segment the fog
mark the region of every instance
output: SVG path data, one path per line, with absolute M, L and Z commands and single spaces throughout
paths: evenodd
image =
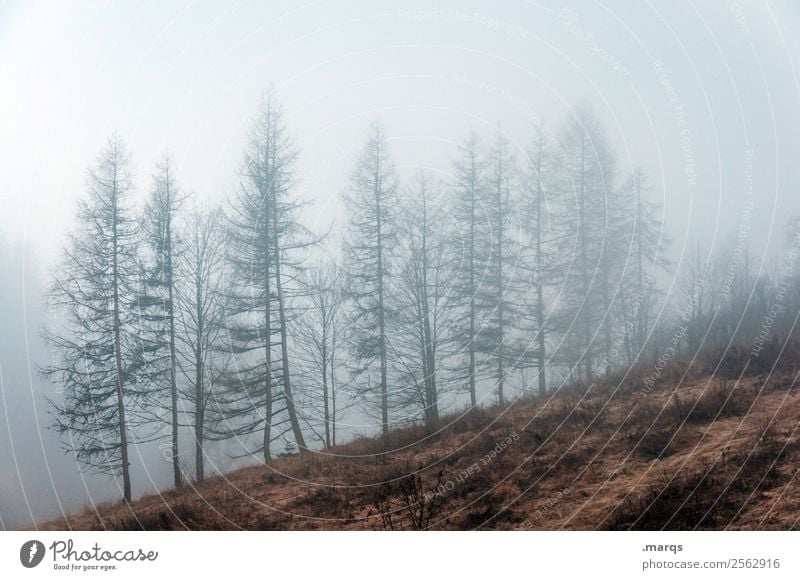
M 182 188 L 203 199 L 221 201 L 235 192 L 248 127 L 265 89 L 275 86 L 298 149 L 299 195 L 311 203 L 301 218 L 312 231 L 340 236 L 344 218 L 342 196 L 370 122 L 382 120 L 402 183 L 423 167 L 447 182 L 459 141 L 472 129 L 488 134 L 500 127 L 520 157 L 525 157 L 536 124 L 558 127 L 580 105 L 590 105 L 604 126 L 624 175 L 642 166 L 653 182 L 653 199 L 662 205 L 670 260 L 679 271 L 692 245 L 700 240 L 711 252 L 727 245 L 740 234 L 746 238 L 753 270 L 768 269 L 786 243 L 786 219 L 798 213 L 800 89 L 795 63 L 800 56 L 800 9 L 791 2 L 525 2 L 407 2 L 363 1 L 101 2 L 62 3 L 0 0 L 0 364 L 0 528 L 13 529 L 120 496 L 116 480 L 84 473 L 51 429 L 46 398 L 58 393 L 37 371 L 50 357 L 40 337 L 48 316 L 40 300 L 60 257 L 66 232 L 74 224 L 76 203 L 85 193 L 86 170 L 113 130 L 122 134 L 133 156 L 135 199 L 142 205 L 157 159 L 170 150 Z M 171 485 L 171 466 L 155 442 L 134 452 L 136 496 Z M 357 412 L 352 412 L 344 435 L 369 431 Z M 209 471 L 223 471 L 235 463 L 221 452 Z M 674 280 L 667 275 L 663 286 L 671 293 Z

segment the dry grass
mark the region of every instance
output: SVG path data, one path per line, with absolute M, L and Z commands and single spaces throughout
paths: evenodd
M 332 454 L 282 458 L 267 466 L 247 467 L 197 485 L 143 498 L 131 504 L 111 504 L 38 526 L 43 529 L 171 530 L 176 529 L 648 529 L 794 528 L 800 504 L 800 483 L 796 479 L 800 446 L 797 431 L 800 401 L 794 390 L 794 374 L 786 370 L 764 382 L 761 377 L 710 379 L 704 368 L 690 369 L 674 367 L 646 395 L 640 376 L 612 377 L 590 387 L 573 386 L 549 397 L 520 400 L 505 408 L 485 409 L 442 418 L 439 422 L 395 431 L 386 438 L 362 438 L 332 450 Z

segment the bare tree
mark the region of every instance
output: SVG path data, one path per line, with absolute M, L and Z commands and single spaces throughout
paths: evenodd
M 614 193 L 614 156 L 605 139 L 600 124 L 590 110 L 581 107 L 566 124 L 559 140 L 563 154 L 558 189 L 560 201 L 557 219 L 561 230 L 559 249 L 562 258 L 558 266 L 563 273 L 563 283 L 560 295 L 561 308 L 559 319 L 568 344 L 565 350 L 571 351 L 576 358 L 569 365 L 582 367 L 581 377 L 588 381 L 593 379 L 597 360 L 611 349 L 611 320 L 609 316 L 612 296 L 609 282 L 614 254 L 611 246 L 614 242 L 609 223 L 609 209 Z
M 368 369 L 377 362 L 379 369 L 378 387 L 382 432 L 388 435 L 389 417 L 387 313 L 388 306 L 387 292 L 391 269 L 391 254 L 397 243 L 397 235 L 394 205 L 398 186 L 393 164 L 390 158 L 385 131 L 381 124 L 377 123 L 370 128 L 367 142 L 359 157 L 346 198 L 348 212 L 348 226 L 345 248 L 349 294 L 352 304 L 352 321 L 360 330 L 354 338 L 354 356 L 362 365 L 356 373 L 366 377 L 364 392 L 370 397 L 375 391 Z
M 681 317 L 685 331 L 685 345 L 690 353 L 696 353 L 707 339 L 717 305 L 714 288 L 717 275 L 714 262 L 711 255 L 700 242 L 694 242 L 690 248 L 681 275 Z
M 194 209 L 182 235 L 187 242 L 186 250 L 181 257 L 179 268 L 182 274 L 177 299 L 177 306 L 180 331 L 178 335 L 180 360 L 180 368 L 188 386 L 182 395 L 192 406 L 192 428 L 194 432 L 196 481 L 201 482 L 204 478 L 204 443 L 207 437 L 206 426 L 208 419 L 209 403 L 214 403 L 216 375 L 225 369 L 221 340 L 224 327 L 224 286 L 225 276 L 223 215 L 220 209 Z M 213 418 L 219 421 L 225 416 L 217 410 Z M 216 372 L 213 365 L 218 362 Z
M 489 245 L 488 267 L 491 273 L 481 288 L 483 302 L 487 310 L 485 321 L 479 333 L 480 341 L 479 346 L 486 358 L 494 367 L 498 403 L 502 406 L 505 402 L 505 381 L 520 351 L 511 345 L 513 338 L 511 334 L 512 321 L 516 320 L 517 302 L 515 294 L 516 272 L 511 272 L 519 258 L 518 242 L 511 234 L 511 193 L 515 170 L 515 163 L 508 139 L 498 130 L 488 157 L 487 166 L 487 209 L 490 232 L 488 240 L 483 241 Z
M 111 137 L 87 175 L 88 196 L 78 202 L 77 229 L 70 233 L 60 268 L 54 273 L 51 299 L 63 314 L 63 325 L 46 333 L 47 338 L 57 360 L 42 371 L 63 387 L 63 402 L 54 403 L 55 429 L 75 442 L 72 450 L 80 462 L 90 468 L 115 476 L 122 475 L 124 500 L 131 501 L 128 407 L 136 394 L 132 383 L 141 362 L 132 328 L 135 314 L 136 246 L 137 227 L 129 202 L 132 180 L 130 156 L 121 138 L 116 134 Z
M 142 291 L 139 295 L 139 303 L 145 328 L 141 335 L 149 358 L 142 372 L 155 387 L 154 392 L 166 392 L 169 402 L 171 445 L 174 483 L 177 488 L 184 482 L 180 466 L 179 443 L 179 409 L 177 375 L 175 294 L 176 278 L 175 262 L 179 253 L 179 241 L 176 235 L 176 219 L 185 198 L 178 188 L 170 157 L 165 155 L 159 163 L 154 174 L 149 198 L 145 206 L 142 231 L 147 253 L 144 259 Z
M 336 264 L 331 261 L 321 261 L 309 268 L 306 274 L 306 304 L 304 313 L 296 320 L 294 337 L 300 357 L 308 368 L 307 381 L 314 386 L 314 394 L 309 397 L 310 402 L 309 407 L 313 406 L 315 401 L 322 400 L 321 419 L 324 427 L 323 434 L 320 438 L 327 449 L 336 444 L 338 368 L 337 338 L 342 331 L 344 292 L 343 279 Z
M 526 198 L 522 205 L 523 213 L 523 228 L 526 232 L 530 252 L 529 261 L 530 281 L 535 294 L 531 304 L 531 312 L 521 312 L 521 316 L 532 320 L 536 347 L 535 355 L 538 380 L 538 393 L 543 396 L 547 389 L 546 371 L 547 351 L 547 336 L 551 330 L 547 324 L 545 313 L 545 286 L 548 282 L 552 284 L 556 279 L 553 266 L 556 262 L 554 242 L 556 233 L 553 226 L 549 208 L 548 195 L 553 196 L 552 191 L 556 160 L 554 150 L 555 144 L 549 143 L 544 129 L 540 124 L 532 146 L 528 152 L 526 170 L 524 174 L 525 184 L 523 194 Z
M 466 364 L 461 364 L 455 370 L 456 377 L 464 382 L 469 393 L 472 407 L 477 405 L 476 384 L 481 363 L 478 350 L 478 333 L 482 323 L 481 316 L 483 309 L 480 290 L 489 259 L 487 240 L 489 236 L 489 225 L 486 205 L 488 201 L 485 162 L 477 134 L 471 133 L 460 146 L 458 159 L 454 162 L 453 207 L 453 239 L 461 256 L 454 286 L 454 299 L 461 309 L 454 313 L 454 337 L 459 351 L 466 355 Z
M 620 319 L 624 322 L 627 363 L 633 365 L 645 348 L 647 338 L 651 331 L 658 292 L 654 282 L 655 270 L 670 266 L 663 256 L 667 242 L 659 215 L 661 208 L 647 196 L 651 188 L 643 170 L 636 169 L 621 188 L 621 214 L 616 225 L 619 238 L 628 248 L 624 266 L 623 283 L 620 290 Z
M 394 363 L 402 382 L 407 385 L 407 394 L 403 406 L 414 405 L 421 409 L 426 420 L 431 421 L 439 418 L 439 399 L 445 383 L 446 360 L 452 355 L 451 327 L 447 322 L 452 309 L 453 277 L 456 270 L 452 265 L 452 254 L 448 243 L 449 225 L 440 194 L 427 174 L 421 172 L 416 174 L 403 205 L 399 223 L 402 240 L 396 287 L 397 307 L 394 314 L 395 336 L 392 346 Z
M 297 279 L 302 260 L 301 251 L 313 242 L 296 220 L 300 204 L 290 196 L 295 179 L 297 152 L 287 131 L 282 111 L 271 91 L 264 98 L 251 129 L 237 197 L 231 207 L 228 252 L 233 278 L 227 302 L 228 326 L 231 353 L 236 356 L 237 373 L 231 384 L 236 391 L 229 400 L 231 416 L 244 420 L 236 434 L 249 434 L 260 429 L 263 433 L 261 451 L 266 462 L 271 458 L 270 443 L 285 433 L 276 429 L 275 416 L 284 414 L 301 454 L 306 447 L 292 392 L 287 313 L 287 286 Z

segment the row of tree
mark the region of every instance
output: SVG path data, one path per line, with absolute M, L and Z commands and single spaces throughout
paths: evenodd
M 664 246 L 658 206 L 648 199 L 649 187 L 641 170 L 622 180 L 600 124 L 588 109 L 579 109 L 556 134 L 539 127 L 528 148 L 519 148 L 500 130 L 486 140 L 473 132 L 459 145 L 450 176 L 441 182 L 422 171 L 400 182 L 383 126 L 374 124 L 358 157 L 343 201 L 347 220 L 343 235 L 320 239 L 302 225 L 303 201 L 296 196 L 298 154 L 275 97 L 265 96 L 249 132 L 235 195 L 219 207 L 204 207 L 180 189 L 168 156 L 156 167 L 144 211 L 135 212 L 130 157 L 121 139 L 114 135 L 88 172 L 87 188 L 49 296 L 60 315 L 46 332 L 56 357 L 42 371 L 62 388 L 62 397 L 53 400 L 55 422 L 82 464 L 123 478 L 124 498 L 131 499 L 130 446 L 167 436 L 176 486 L 186 478 L 180 462 L 180 433 L 190 429 L 194 439 L 196 480 L 204 479 L 205 442 L 233 438 L 249 442 L 246 453 L 270 462 L 277 440 L 306 453 L 308 436 L 326 448 L 335 444 L 342 410 L 356 404 L 385 433 L 403 421 L 436 421 L 443 409 L 463 402 L 475 407 L 490 394 L 503 405 L 512 392 L 546 391 L 548 375 L 589 381 L 618 364 L 633 364 L 645 351 L 659 297 L 654 281 Z

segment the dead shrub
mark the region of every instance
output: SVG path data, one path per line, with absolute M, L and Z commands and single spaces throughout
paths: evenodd
M 418 471 L 409 474 L 396 481 L 386 481 L 380 485 L 374 498 L 372 507 L 367 516 L 379 518 L 379 524 L 383 530 L 390 530 L 407 529 L 419 531 L 428 529 L 441 504 L 440 490 L 443 486 L 443 471 L 439 472 L 435 481 L 432 486 L 425 486 L 421 475 L 422 465 Z

